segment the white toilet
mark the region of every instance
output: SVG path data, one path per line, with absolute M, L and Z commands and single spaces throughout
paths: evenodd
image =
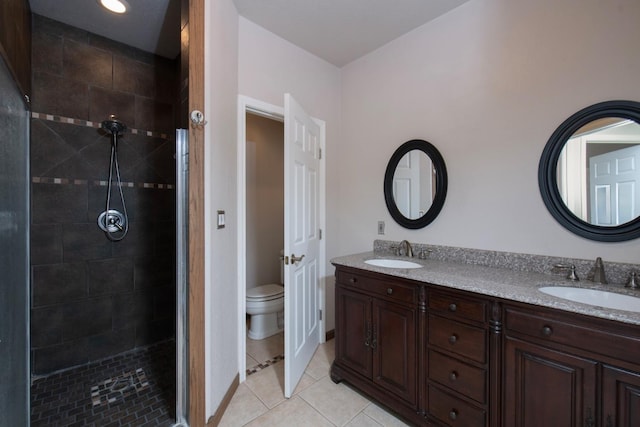
M 251 316 L 248 337 L 254 340 L 260 340 L 276 334 L 284 330 L 282 315 L 284 308 L 284 286 L 280 284 L 267 284 L 248 289 L 246 295 L 246 313 Z M 283 282 L 284 266 L 281 260 L 281 282 Z

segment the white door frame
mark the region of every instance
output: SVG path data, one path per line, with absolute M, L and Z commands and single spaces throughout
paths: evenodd
M 238 125 L 237 132 L 238 137 L 237 146 L 237 221 L 238 225 L 237 244 L 237 268 L 238 304 L 238 359 L 239 381 L 244 382 L 246 378 L 246 223 L 246 113 L 249 112 L 278 121 L 284 122 L 284 108 L 239 94 L 238 99 L 237 121 Z M 326 230 L 326 191 L 325 140 L 326 131 L 324 121 L 315 120 L 321 125 L 321 145 L 323 153 L 323 157 L 320 163 L 320 209 L 319 217 L 321 230 Z M 320 248 L 320 269 L 319 274 L 320 280 L 319 301 L 322 313 L 326 313 L 325 298 L 326 286 L 325 282 L 326 272 L 326 236 L 322 237 Z M 325 342 L 325 320 L 324 315 L 319 325 L 320 343 Z

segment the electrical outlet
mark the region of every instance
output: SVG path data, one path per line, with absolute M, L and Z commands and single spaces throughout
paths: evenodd
M 383 221 L 378 221 L 378 234 L 380 235 L 384 235 L 385 233 L 385 222 Z

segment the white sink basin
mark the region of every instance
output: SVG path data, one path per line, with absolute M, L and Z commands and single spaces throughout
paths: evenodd
M 367 264 L 376 266 L 381 267 L 389 268 L 408 269 L 412 269 L 421 268 L 422 265 L 409 261 L 394 259 L 387 259 L 377 258 L 363 261 Z
M 596 306 L 627 311 L 640 312 L 640 298 L 604 291 L 589 289 L 578 288 L 558 286 L 539 287 L 540 291 L 547 294 L 572 301 Z

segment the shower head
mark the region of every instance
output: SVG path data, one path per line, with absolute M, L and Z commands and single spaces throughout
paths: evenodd
M 126 125 L 124 123 L 117 119 L 115 115 L 110 115 L 109 118 L 101 123 L 101 127 L 115 135 L 122 133 L 126 129 Z

